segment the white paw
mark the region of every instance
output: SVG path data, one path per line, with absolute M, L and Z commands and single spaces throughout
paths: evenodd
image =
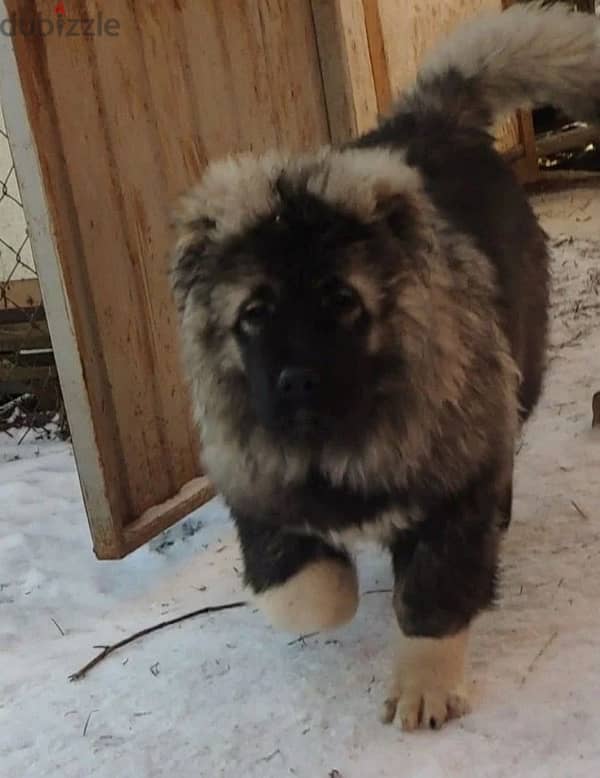
M 253 598 L 273 626 L 279 629 L 297 634 L 308 633 L 333 629 L 349 622 L 355 615 L 359 601 L 357 573 L 352 563 L 333 559 L 324 559 L 310 563 L 282 585 L 273 587 Z
M 440 729 L 447 721 L 467 714 L 471 709 L 465 689 L 448 690 L 436 687 L 431 688 L 407 688 L 399 698 L 392 697 L 385 700 L 381 714 L 381 719 L 385 724 L 394 722 L 405 731 L 413 731 L 420 728 Z
M 382 708 L 381 719 L 384 723 L 396 722 L 404 731 L 412 731 L 421 728 L 440 729 L 449 719 L 461 717 L 470 711 L 470 707 L 464 679 L 464 673 L 467 633 L 463 632 L 443 639 L 411 638 L 401 635 L 394 671 L 394 680 L 391 691 Z

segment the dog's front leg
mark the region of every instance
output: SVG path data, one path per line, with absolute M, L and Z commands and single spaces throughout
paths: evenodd
M 460 494 L 428 507 L 422 520 L 413 528 L 399 532 L 391 548 L 395 574 L 394 607 L 400 629 L 391 690 L 384 706 L 383 719 L 389 722 L 396 720 L 406 731 L 422 727 L 438 729 L 450 718 L 462 715 L 469 710 L 465 671 L 469 625 L 477 614 L 493 602 L 497 572 L 497 560 L 502 508 L 496 495 L 498 490 L 482 482 L 473 485 Z

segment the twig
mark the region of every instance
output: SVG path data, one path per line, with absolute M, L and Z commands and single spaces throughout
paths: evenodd
M 289 642 L 287 646 L 292 646 L 298 643 L 304 644 L 307 639 L 318 636 L 319 631 L 301 635 L 297 638 Z
M 593 396 L 592 401 L 592 410 L 593 414 L 592 427 L 596 427 L 600 426 L 600 392 L 596 392 Z
M 97 712 L 97 710 L 92 710 L 88 715 L 84 725 L 82 736 L 83 735 L 84 738 L 87 734 L 89 724 L 93 713 Z
M 123 647 L 142 637 L 162 629 L 193 618 L 198 616 L 240 608 L 248 606 L 244 600 L 223 605 L 205 607 L 143 629 L 111 645 L 104 647 L 100 653 L 78 671 L 69 676 L 70 681 L 78 681 L 85 677 L 89 671 L 101 662 L 108 656 Z
M 65 634 L 65 633 L 59 623 L 52 617 L 50 617 L 52 621 L 60 633 L 64 638 Z
M 575 509 L 583 519 L 588 520 L 589 516 L 585 513 L 577 503 L 575 500 L 571 500 L 571 503 Z
M 281 753 L 280 749 L 276 750 L 270 754 L 256 761 L 254 764 L 257 765 L 261 763 L 267 763 L 273 760 L 276 756 L 281 755 Z
M 393 590 L 390 588 L 385 588 L 381 589 L 378 589 L 368 590 L 363 593 L 363 596 L 366 595 L 381 593 L 391 593 Z
M 554 631 L 544 645 L 536 655 L 530 664 L 525 674 L 521 680 L 521 688 L 526 682 L 527 678 L 532 672 L 536 664 L 543 655 L 558 636 L 558 631 Z

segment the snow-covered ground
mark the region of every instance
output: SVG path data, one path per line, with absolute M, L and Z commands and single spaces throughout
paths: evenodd
M 0 778 L 174 777 L 315 778 L 430 778 L 505 777 L 596 778 L 600 771 L 600 429 L 591 430 L 591 397 L 600 385 L 600 189 L 538 198 L 536 204 L 555 243 L 555 312 L 551 371 L 542 405 L 529 427 L 518 458 L 514 522 L 505 545 L 502 605 L 477 623 L 472 648 L 474 713 L 440 731 L 408 735 L 378 723 L 377 714 L 388 676 L 393 622 L 389 592 L 364 594 L 356 622 L 334 634 L 295 641 L 266 627 L 258 614 L 247 608 L 195 619 L 147 637 L 108 658 L 79 683 L 66 678 L 95 654 L 94 646 L 111 643 L 143 627 L 206 605 L 226 603 L 240 598 L 239 555 L 226 514 L 218 502 L 211 503 L 184 524 L 120 562 L 97 562 L 92 554 L 72 453 L 67 444 L 0 437 Z M 367 550 L 359 558 L 363 591 L 390 587 L 387 559 Z

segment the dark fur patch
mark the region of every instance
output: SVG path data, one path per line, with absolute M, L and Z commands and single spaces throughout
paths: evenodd
M 477 614 L 492 604 L 495 596 L 497 579 L 497 557 L 499 528 L 497 522 L 499 507 L 494 480 L 487 472 L 469 484 L 459 493 L 453 494 L 424 506 L 424 518 L 417 526 L 399 533 L 391 548 L 396 581 L 394 591 L 394 607 L 399 623 L 405 635 L 437 638 L 456 633 L 465 628 Z
M 328 559 L 333 559 L 351 564 L 348 554 L 331 546 L 314 536 L 294 534 L 285 531 L 276 526 L 258 523 L 243 517 L 237 517 L 236 522 L 244 563 L 244 582 L 255 593 L 259 594 L 275 586 L 283 584 L 310 563 Z

